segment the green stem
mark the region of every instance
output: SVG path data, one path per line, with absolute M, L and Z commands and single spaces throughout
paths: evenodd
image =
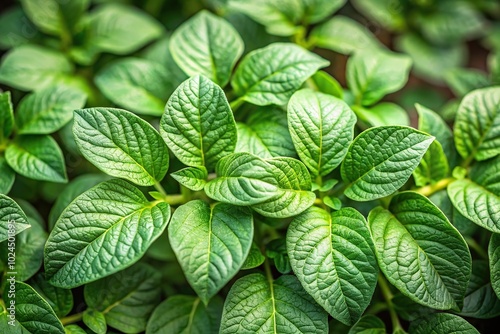
M 451 177 L 440 180 L 436 183 L 432 185 L 428 185 L 417 189 L 415 191 L 427 197 L 439 191 L 444 189 L 452 182 L 456 180 L 455 178 Z
M 464 238 L 468 245 L 470 249 L 474 250 L 478 255 L 484 259 L 488 260 L 488 255 L 484 250 L 473 238 L 469 237 L 466 237 Z
M 63 326 L 64 326 L 81 321 L 83 316 L 83 312 L 79 312 L 81 313 L 74 314 L 60 319 L 61 322 Z
M 159 182 L 156 182 L 154 185 L 155 189 L 159 192 L 166 198 L 168 196 L 167 193 L 163 187 Z
M 184 195 L 180 194 L 177 194 L 173 195 L 168 195 L 165 197 L 165 201 L 170 205 L 175 205 L 184 204 L 186 201 Z
M 388 309 L 387 303 L 383 302 L 377 302 L 369 307 L 366 311 L 365 313 L 368 314 L 376 315 L 377 314 Z
M 231 102 L 230 101 L 230 106 L 233 112 L 235 112 L 244 102 L 243 98 L 241 97 L 237 99 Z
M 399 320 L 399 318 L 392 302 L 393 297 L 394 297 L 390 289 L 389 284 L 384 277 L 382 273 L 379 273 L 378 279 L 378 283 L 381 290 L 383 296 L 386 302 L 387 306 L 390 316 L 393 328 L 393 332 L 397 330 L 398 329 L 403 329 Z

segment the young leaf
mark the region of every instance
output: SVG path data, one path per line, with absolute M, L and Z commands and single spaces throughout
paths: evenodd
M 86 331 L 79 326 L 79 325 L 72 324 L 64 327 L 65 331 L 65 334 L 88 334 L 87 331 Z
M 352 19 L 341 15 L 336 15 L 336 16 L 314 28 L 311 33 L 311 37 L 319 47 L 329 49 L 344 54 L 351 54 L 357 51 L 368 50 L 374 50 L 384 47 L 371 32 L 366 27 Z
M 469 282 L 464 300 L 464 305 L 459 314 L 462 316 L 480 319 L 487 319 L 494 318 L 500 315 L 500 301 L 492 288 L 492 284 L 490 281 L 490 274 L 487 261 L 479 260 L 474 260 L 472 267 L 472 274 Z
M 0 15 L 0 49 L 9 49 L 23 44 L 27 44 L 40 38 L 40 34 L 35 27 L 26 16 L 21 6 L 10 6 L 2 11 Z
M 270 164 L 257 157 L 247 153 L 235 153 L 221 159 L 216 166 L 216 170 L 217 178 L 206 183 L 204 189 L 208 196 L 218 201 L 244 206 L 261 203 L 271 198 L 277 194 L 278 188 L 278 183 L 274 175 L 274 169 Z
M 119 106 L 140 114 L 156 116 L 161 116 L 164 110 L 165 102 L 175 88 L 172 83 L 167 72 L 164 67 L 151 61 L 135 58 L 124 58 L 108 65 L 101 70 L 95 77 L 95 83 L 102 93 L 111 101 Z
M 401 4 L 392 2 L 391 0 L 353 0 L 352 3 L 355 8 L 360 12 L 383 27 L 390 31 L 395 30 L 399 30 L 406 25 L 405 19 L 402 12 Z
M 472 169 L 470 175 L 471 179 L 464 179 L 455 181 L 450 184 L 447 189 L 451 201 L 460 214 L 476 224 L 495 233 L 500 233 L 500 157 L 476 164 Z
M 105 324 L 118 330 L 127 333 L 138 333 L 145 330 L 148 319 L 159 302 L 161 290 L 160 288 L 161 276 L 159 272 L 148 265 L 140 263 L 112 275 L 91 283 L 85 286 L 84 293 L 85 301 L 89 307 L 91 309 L 101 313 Z
M 327 175 L 341 163 L 347 153 L 347 148 L 353 139 L 356 116 L 345 102 L 332 96 L 310 90 L 305 89 L 296 92 L 291 98 L 288 104 L 288 126 L 294 144 L 300 158 L 309 169 L 314 177 Z
M 209 300 L 239 271 L 247 256 L 251 246 L 253 235 L 253 219 L 250 211 L 245 208 L 240 208 L 227 204 L 217 204 L 211 208 L 208 204 L 197 199 L 181 206 L 175 210 L 168 230 L 170 243 L 185 274 L 188 281 L 206 306 Z
M 181 162 L 189 166 L 205 166 L 209 171 L 224 156 L 233 152 L 237 139 L 236 127 L 233 115 L 223 91 L 220 87 L 205 77 L 198 75 L 187 80 L 179 86 L 169 99 L 165 108 L 165 114 L 161 117 L 160 132 L 171 150 Z
M 10 237 L 15 235 L 31 227 L 30 226 L 28 219 L 23 211 L 16 202 L 6 195 L 0 194 L 0 242 L 4 242 Z M 12 222 L 12 226 L 8 225 Z
M 308 24 L 320 22 L 321 21 L 342 7 L 346 2 L 346 0 L 301 0 L 304 10 L 303 21 L 308 23 Z
M 16 123 L 18 127 L 18 133 L 23 134 L 50 134 L 60 129 L 72 119 L 73 115 L 73 110 L 81 108 L 85 105 L 86 95 L 81 91 L 74 88 L 59 85 L 49 87 L 28 95 L 22 99 L 17 108 L 16 117 Z
M 357 201 L 367 201 L 383 197 L 392 194 L 406 182 L 435 138 L 408 127 L 396 126 L 387 126 L 368 129 L 355 138 L 350 146 L 345 159 L 342 163 L 341 171 L 343 180 L 350 184 L 345 191 L 346 196 Z
M 244 48 L 243 42 L 237 31 L 225 20 L 205 10 L 203 10 L 194 16 L 177 28 L 172 35 L 169 47 L 173 58 L 181 69 L 189 76 L 201 74 L 223 87 L 228 83 L 232 69 L 243 52 Z
M 0 144 L 2 144 L 8 139 L 12 132 L 14 125 L 13 108 L 11 100 L 11 93 L 8 91 L 0 94 Z
M 373 49 L 369 50 L 364 49 L 355 53 L 348 61 L 347 66 L 347 80 L 348 86 L 352 91 L 358 104 L 368 106 L 377 102 L 389 93 L 395 92 L 404 86 L 407 81 L 412 62 L 408 56 L 387 51 Z
M 168 203 L 148 202 L 140 190 L 125 181 L 116 179 L 101 183 L 76 198 L 61 215 L 48 239 L 45 249 L 45 272 L 49 282 L 55 286 L 70 288 L 91 282 L 119 271 L 138 261 L 146 251 L 153 241 L 159 237 L 168 223 L 170 215 L 170 209 Z
M 332 76 L 326 72 L 322 70 L 315 73 L 307 82 L 313 89 L 322 93 L 328 94 L 338 98 L 342 99 L 344 94 L 343 89 L 339 82 Z
M 251 52 L 245 56 L 238 66 L 232 79 L 231 84 L 236 94 L 243 100 L 258 105 L 284 105 L 295 91 L 312 75 L 320 68 L 328 66 L 329 62 L 318 56 L 296 45 L 289 43 L 274 43 L 266 47 Z
M 91 329 L 91 331 L 97 334 L 106 334 L 107 330 L 107 326 L 105 318 L 103 313 L 100 312 L 92 309 L 88 309 L 84 311 L 82 319 L 85 325 Z
M 14 328 L 23 328 L 19 333 L 41 333 L 66 334 L 60 321 L 50 306 L 33 288 L 26 284 L 21 282 L 15 282 L 15 293 L 13 297 L 11 294 L 4 294 L 3 298 L 7 307 L 15 304 L 15 324 Z M 1 329 L 3 333 L 11 333 L 13 327 L 0 319 L 0 326 L 6 326 Z
M 191 296 L 177 295 L 170 297 L 159 305 L 152 314 L 145 331 L 149 334 L 160 334 L 183 333 L 189 334 L 200 333 L 218 333 L 223 306 L 223 302 L 221 298 L 215 295 L 206 306 L 201 303 L 199 298 Z
M 70 76 L 73 70 L 73 66 L 63 54 L 42 46 L 30 45 L 22 45 L 9 51 L 3 59 L 0 68 L 0 82 L 15 88 L 23 90 L 32 90 L 44 88 L 54 84 Z
M 433 313 L 410 324 L 409 332 L 413 334 L 427 334 L 431 333 L 436 334 L 458 333 L 465 334 L 479 334 L 479 332 L 469 323 L 464 319 L 456 315 L 447 313 Z
M 246 259 L 241 268 L 243 270 L 252 269 L 258 267 L 263 264 L 265 260 L 265 256 L 262 253 L 258 246 L 255 242 L 252 242 L 250 250 Z
M 303 287 L 331 316 L 345 324 L 352 325 L 359 319 L 370 302 L 377 283 L 377 264 L 372 242 L 364 217 L 358 212 L 351 208 L 345 208 L 330 214 L 324 210 L 316 207 L 312 207 L 298 216 L 291 222 L 287 234 L 287 246 L 292 267 Z
M 482 161 L 500 154 L 500 87 L 492 87 L 483 89 L 476 90 L 466 95 L 460 104 L 455 121 L 454 132 L 456 147 L 461 156 L 469 162 L 472 158 Z
M 142 186 L 152 185 L 162 180 L 168 170 L 169 158 L 167 146 L 157 131 L 148 123 L 137 116 L 125 110 L 108 108 L 75 109 L 75 120 L 73 131 L 77 145 L 84 156 L 97 167 L 109 175 L 126 179 Z
M 449 167 L 447 158 L 440 143 L 437 141 L 433 141 L 417 167 L 413 172 L 413 177 L 414 175 L 416 185 L 420 187 L 429 184 L 433 184 L 443 179 L 448 175 L 449 171 Z
M 490 239 L 488 250 L 489 265 L 490 273 L 490 279 L 492 287 L 497 297 L 500 296 L 500 234 L 493 233 Z
M 486 87 L 491 86 L 491 83 L 486 74 L 487 73 L 474 69 L 456 68 L 450 70 L 445 77 L 446 83 L 457 97 L 462 97 L 474 90 Z
M 376 316 L 372 315 L 365 315 L 351 328 L 348 334 L 386 334 L 386 327 L 384 323 L 381 319 Z
M 283 156 L 296 157 L 295 148 L 292 141 L 288 127 L 286 116 L 283 111 L 276 108 L 260 108 L 253 111 L 244 123 L 237 123 L 238 140 L 236 145 L 235 152 L 245 152 L 253 154 L 265 159 L 274 157 Z
M 292 334 L 307 333 L 328 333 L 327 315 L 302 288 L 299 282 L 294 276 L 288 275 L 282 276 L 276 280 L 268 279 L 260 274 L 251 274 L 237 280 L 232 287 L 225 301 L 220 330 L 219 334 L 251 334 L 259 332 L 266 333 L 288 333 Z
M 410 120 L 408 114 L 405 109 L 398 105 L 390 102 L 382 102 L 370 107 L 365 107 L 357 105 L 353 105 L 352 108 L 358 118 L 365 123 L 375 127 L 378 126 L 386 126 L 397 125 L 410 126 Z
M 5 152 L 5 157 L 7 162 L 12 169 L 18 173 L 31 179 L 63 183 L 67 182 L 67 178 L 63 155 L 56 141 L 51 137 L 47 135 L 28 135 L 24 136 L 18 136 L 7 148 Z
M 286 239 L 284 238 L 278 238 L 280 239 L 275 239 L 269 242 L 266 246 L 266 256 L 270 259 L 272 259 L 277 270 L 282 274 L 289 274 L 292 270 L 287 252 Z
M 33 288 L 51 307 L 54 311 L 57 316 L 62 318 L 68 314 L 72 310 L 73 306 L 73 295 L 71 290 L 55 287 L 49 283 L 45 278 L 45 274 L 41 272 L 37 274 L 37 275 L 30 279 L 29 283 Z
M 8 194 L 10 191 L 14 183 L 15 179 L 15 173 L 8 164 L 5 158 L 6 157 L 0 156 L 0 175 L 3 175 L 0 179 L 0 194 Z
M 273 174 L 277 182 L 278 189 L 275 195 L 263 202 L 251 205 L 252 209 L 264 216 L 276 218 L 284 218 L 293 216 L 298 214 L 312 206 L 317 196 L 311 190 L 311 182 L 310 175 L 303 163 L 293 158 L 279 157 L 280 158 L 267 159 L 266 162 L 271 166 Z
M 184 168 L 176 172 L 169 174 L 182 185 L 194 191 L 198 191 L 203 190 L 206 183 L 207 175 L 207 171 L 205 167 L 201 166 L 202 167 L 190 167 Z
M 405 295 L 420 304 L 437 309 L 443 310 L 460 307 L 464 297 L 471 270 L 471 257 L 466 243 L 458 231 L 451 225 L 446 217 L 429 199 L 415 192 L 403 192 L 393 197 L 388 210 L 381 207 L 373 208 L 368 217 L 368 223 L 374 243 L 377 257 L 380 268 L 390 282 Z

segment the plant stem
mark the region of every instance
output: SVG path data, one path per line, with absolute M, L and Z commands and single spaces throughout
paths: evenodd
M 244 102 L 244 101 L 241 97 L 231 102 L 230 103 L 230 107 L 234 113 Z
M 168 195 L 165 197 L 165 201 L 170 205 L 174 205 L 183 204 L 186 202 L 185 197 L 181 194 L 177 194 L 173 195 Z
M 159 192 L 166 198 L 168 196 L 165 190 L 162 185 L 158 182 L 157 181 L 154 185 L 155 189 Z
M 390 314 L 392 324 L 393 328 L 393 332 L 397 330 L 398 329 L 403 329 L 399 320 L 399 318 L 392 302 L 393 296 L 388 283 L 385 278 L 384 278 L 382 273 L 379 273 L 378 279 L 378 283 L 381 290 L 383 296 L 386 302 L 388 310 Z
M 63 326 L 81 321 L 83 316 L 83 312 L 79 312 L 81 313 L 74 314 L 60 319 L 61 322 Z
M 474 250 L 478 255 L 484 259 L 488 260 L 488 255 L 483 249 L 473 238 L 469 237 L 466 237 L 464 238 L 470 249 Z
M 436 183 L 432 185 L 428 185 L 417 189 L 415 191 L 423 195 L 428 197 L 436 192 L 444 189 L 452 182 L 456 180 L 455 178 L 451 177 L 440 180 Z

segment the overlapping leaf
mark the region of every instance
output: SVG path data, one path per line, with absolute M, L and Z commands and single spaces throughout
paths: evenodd
M 26 216 L 26 215 L 16 202 L 6 195 L 0 194 L 0 242 L 7 240 L 11 236 L 13 236 L 25 230 L 30 227 L 30 225 Z M 12 226 L 8 225 L 12 222 Z

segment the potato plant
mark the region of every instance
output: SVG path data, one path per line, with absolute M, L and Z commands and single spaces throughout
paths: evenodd
M 0 66 L 0 141 L 0 333 L 222 333 L 477 333 L 493 329 L 490 320 L 500 317 L 500 95 L 498 58 L 499 32 L 484 29 L 498 18 L 498 6 L 462 1 L 455 8 L 446 1 L 279 0 L 239 0 L 180 3 L 150 1 L 137 5 L 106 1 L 22 0 L 0 16 L 0 45 L 5 51 Z M 460 67 L 461 63 L 441 59 L 453 48 L 463 48 L 465 40 L 481 37 L 490 50 L 486 70 Z M 403 46 L 397 53 L 354 18 L 356 9 L 397 34 Z M 411 90 L 412 69 L 425 80 L 424 95 Z M 345 72 L 338 81 L 332 74 L 340 55 L 347 57 Z M 427 62 L 413 50 L 431 52 Z M 438 91 L 435 100 L 425 93 Z

